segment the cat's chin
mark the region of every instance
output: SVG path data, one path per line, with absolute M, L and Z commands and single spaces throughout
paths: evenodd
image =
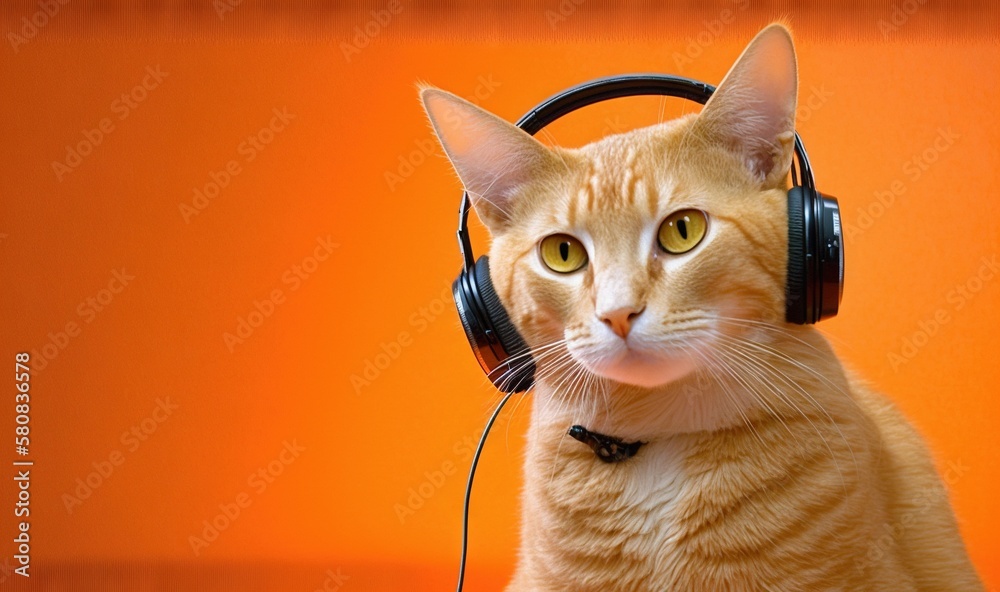
M 675 357 L 658 354 L 654 355 L 633 350 L 626 349 L 612 359 L 604 359 L 597 363 L 581 360 L 587 369 L 598 376 L 627 385 L 649 389 L 653 389 L 664 386 L 683 378 L 695 370 L 695 363 L 689 356 Z

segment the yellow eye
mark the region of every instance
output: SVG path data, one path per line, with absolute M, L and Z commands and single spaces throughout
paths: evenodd
M 688 209 L 675 212 L 666 218 L 660 227 L 658 234 L 659 245 L 667 251 L 674 254 L 680 254 L 689 251 L 699 244 L 706 232 L 707 226 L 707 218 L 703 212 L 693 209 Z
M 584 267 L 588 260 L 586 250 L 579 240 L 565 234 L 557 234 L 544 238 L 540 245 L 540 255 L 545 265 L 552 270 L 561 273 L 570 273 Z

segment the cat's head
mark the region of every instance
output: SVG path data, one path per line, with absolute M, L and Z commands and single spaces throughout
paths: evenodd
M 650 388 L 670 383 L 700 366 L 710 352 L 725 348 L 727 339 L 759 323 L 780 323 L 784 320 L 787 240 L 786 178 L 792 159 L 797 85 L 796 62 L 790 34 L 782 25 L 770 25 L 750 43 L 700 114 L 605 138 L 578 149 L 549 148 L 511 124 L 451 94 L 432 88 L 422 88 L 421 97 L 434 129 L 481 218 L 491 232 L 490 266 L 493 283 L 515 326 L 536 353 L 540 368 L 564 358 L 546 357 L 546 352 L 566 352 L 591 373 L 624 384 Z

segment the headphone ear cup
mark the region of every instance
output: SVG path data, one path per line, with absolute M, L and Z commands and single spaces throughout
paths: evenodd
M 812 188 L 797 186 L 788 191 L 788 249 L 786 291 L 786 320 L 791 323 L 810 324 L 837 314 L 842 296 L 844 279 L 844 253 L 838 201 L 834 198 L 820 194 Z
M 530 349 L 511 321 L 494 288 L 490 272 L 488 256 L 482 256 L 476 263 L 474 271 L 474 279 L 493 339 L 499 342 L 498 368 L 492 369 L 490 378 L 502 392 L 519 392 L 527 390 L 533 382 L 535 367 L 533 358 L 523 355 Z
M 477 317 L 474 306 L 471 301 L 471 292 L 469 288 L 470 277 L 467 270 L 463 269 L 452 285 L 453 297 L 460 320 L 469 343 L 480 364 L 485 368 L 486 364 L 480 353 L 482 347 L 489 347 L 485 342 L 485 335 L 480 321 Z
M 788 230 L 786 285 L 785 292 L 786 320 L 791 323 L 804 324 L 811 322 L 807 316 L 808 304 L 811 300 L 808 293 L 809 286 L 807 278 L 807 256 L 808 252 L 804 188 L 797 186 L 790 188 L 787 196 Z

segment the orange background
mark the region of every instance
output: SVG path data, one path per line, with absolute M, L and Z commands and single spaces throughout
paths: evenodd
M 345 56 L 343 48 L 389 2 L 328 9 L 265 10 L 249 2 L 220 17 L 210 8 L 122 15 L 69 4 L 23 45 L 0 47 L 0 78 L 6 82 L 2 151 L 2 355 L 56 348 L 71 321 L 80 329 L 32 379 L 32 582 L 37 590 L 161 581 L 192 589 L 315 590 L 342 580 L 344 590 L 442 589 L 452 586 L 459 552 L 461 507 L 470 449 L 497 398 L 469 352 L 447 289 L 460 265 L 454 235 L 460 186 L 436 146 L 425 156 L 431 133 L 415 97 L 419 79 L 471 98 L 510 121 L 550 94 L 589 78 L 629 71 L 666 71 L 717 83 L 755 31 L 776 17 L 788 17 L 796 34 L 800 74 L 800 127 L 822 190 L 838 197 L 848 226 L 847 283 L 840 316 L 822 325 L 845 362 L 892 396 L 926 436 L 943 472 L 951 467 L 951 495 L 969 551 L 988 586 L 1000 587 L 995 488 L 999 484 L 996 331 L 1000 323 L 1000 277 L 976 283 L 982 260 L 1000 254 L 998 206 L 1000 63 L 995 13 L 923 6 L 892 32 L 878 26 L 892 17 L 892 3 L 866 3 L 864 10 L 810 11 L 736 3 L 612 13 L 586 3 L 554 2 L 513 9 L 489 7 L 449 13 L 405 2 L 366 46 Z M 468 589 L 499 590 L 513 567 L 517 543 L 520 463 L 527 399 L 502 418 L 485 452 L 473 500 Z M 578 146 L 609 131 L 623 131 L 692 110 L 692 104 L 648 98 L 597 106 L 552 126 L 544 140 Z M 107 117 L 115 126 L 77 167 L 58 180 L 52 166 Z M 249 163 L 239 146 L 284 108 L 295 117 Z M 117 451 L 124 460 L 70 514 L 64 498 Z M 240 171 L 188 222 L 180 210 L 234 159 Z M 241 498 L 247 505 L 197 557 L 188 539 Z M 244 342 L 229 346 L 223 338 L 277 289 L 280 302 Z M 0 541 L 14 537 L 12 467 L 0 474 Z M 168 75 L 120 120 L 119 98 L 142 82 L 148 65 Z M 890 358 L 935 316 L 947 319 L 905 363 Z M 17 31 L 39 7 L 28 2 L 4 9 L 1 32 Z M 365 387 L 352 384 L 385 348 L 397 354 Z M 144 422 L 156 429 L 133 450 L 122 434 Z M 120 293 L 102 292 L 121 268 L 134 277 Z M 14 432 L 13 396 L 3 404 L 0 433 Z M 325 261 L 308 261 L 321 238 L 337 244 Z M 426 499 L 411 513 L 398 513 L 422 484 Z M 968 283 L 978 290 L 959 307 L 951 289 Z M 24 586 L 0 557 L 0 581 Z M 876 193 L 893 189 L 901 194 L 881 208 Z M 300 445 L 298 456 L 281 460 L 285 441 Z M 166 417 L 153 409 L 167 397 L 177 407 Z M 0 465 L 17 458 L 6 435 Z M 247 479 L 271 466 L 273 482 Z M 943 127 L 955 139 L 932 148 Z M 730 24 L 719 20 L 727 6 L 736 6 Z M 935 160 L 916 174 L 913 159 Z M 295 265 L 311 271 L 294 283 Z M 103 299 L 99 313 L 87 298 Z

